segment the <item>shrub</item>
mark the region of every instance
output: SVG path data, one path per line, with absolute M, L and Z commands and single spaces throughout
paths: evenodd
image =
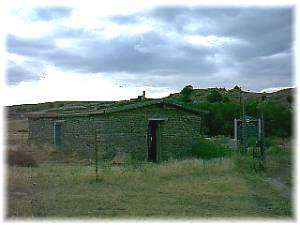
M 121 152 L 117 152 L 114 157 L 110 162 L 110 164 L 115 165 L 119 165 L 123 164 L 127 161 L 128 155 L 125 154 L 127 153 Z
M 246 155 L 244 156 L 240 155 L 233 158 L 235 159 L 234 161 L 238 172 L 239 171 L 241 173 L 251 174 L 254 173 L 254 169 L 255 161 L 250 155 Z
M 269 137 L 268 137 L 264 139 L 264 143 L 266 148 L 268 148 L 272 146 L 276 146 L 276 142 L 275 144 L 273 138 Z
M 28 147 L 23 148 L 25 149 L 20 149 L 20 147 L 15 150 L 12 150 L 8 151 L 7 160 L 8 164 L 14 166 L 32 167 L 36 167 L 37 165 L 37 163 L 33 156 L 31 152 L 27 151 L 28 149 Z
M 216 90 L 214 89 L 212 90 L 211 90 L 209 94 L 207 96 L 207 101 L 212 103 L 215 102 L 222 102 L 223 100 L 222 94 Z
M 250 147 L 256 147 L 257 142 L 257 140 L 258 142 L 257 137 L 248 137 L 247 140 L 247 146 Z
M 212 159 L 213 158 L 217 158 L 224 157 L 230 154 L 231 153 L 230 148 L 223 146 L 219 144 L 215 143 L 212 142 L 207 139 L 201 138 L 198 142 L 198 143 L 193 146 L 192 149 L 192 156 L 206 160 Z
M 194 88 L 190 85 L 186 86 L 181 90 L 181 93 L 183 97 L 183 101 L 186 102 L 191 102 L 191 96 L 193 89 Z
M 282 147 L 278 146 L 271 146 L 267 148 L 266 151 L 268 157 L 275 156 L 280 157 L 284 157 L 289 155 L 290 154 L 287 150 L 286 152 Z

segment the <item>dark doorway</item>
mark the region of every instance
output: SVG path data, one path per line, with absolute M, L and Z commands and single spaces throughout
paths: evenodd
M 55 123 L 54 126 L 54 143 L 55 147 L 60 148 L 61 146 L 61 123 Z
M 156 121 L 149 121 L 148 128 L 148 139 L 147 137 L 148 143 L 148 161 L 156 162 L 157 160 L 157 147 L 158 149 L 157 142 L 157 132 L 158 122 Z

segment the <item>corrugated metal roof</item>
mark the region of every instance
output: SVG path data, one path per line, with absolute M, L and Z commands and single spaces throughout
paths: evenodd
M 137 102 L 130 104 L 123 105 L 119 106 L 109 107 L 101 110 L 91 111 L 76 113 L 70 113 L 66 114 L 57 112 L 48 112 L 37 114 L 38 113 L 33 113 L 28 115 L 29 118 L 46 118 L 65 117 L 69 117 L 86 116 L 97 115 L 106 114 L 123 111 L 131 110 L 145 107 L 158 104 L 163 104 L 187 111 L 197 114 L 209 113 L 208 112 L 207 110 L 197 110 L 187 107 L 161 99 L 155 99 L 157 100 L 152 100 Z

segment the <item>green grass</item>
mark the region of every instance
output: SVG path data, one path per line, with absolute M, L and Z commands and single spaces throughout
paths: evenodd
M 293 173 L 292 175 L 293 167 L 293 151 L 289 146 L 288 148 L 278 145 L 273 145 L 266 150 L 267 158 L 268 165 L 267 176 L 281 180 L 282 182 L 290 188 L 292 187 L 293 179 Z
M 267 171 L 263 174 L 256 174 L 249 170 L 249 160 L 233 156 L 229 158 L 208 160 L 204 162 L 200 159 L 194 159 L 164 162 L 160 164 L 146 163 L 140 166 L 133 164 L 124 166 L 106 167 L 104 163 L 99 171 L 100 177 L 100 182 L 95 182 L 94 167 L 88 166 L 88 162 L 81 160 L 75 155 L 66 155 L 47 146 L 32 146 L 30 153 L 37 160 L 39 167 L 35 168 L 17 167 L 9 166 L 7 170 L 7 202 L 6 213 L 8 218 L 33 218 L 37 217 L 58 218 L 207 218 L 282 218 L 292 219 L 292 200 L 282 195 L 282 191 L 275 188 L 266 178 L 281 179 L 290 191 L 292 187 L 291 165 L 292 153 L 290 146 L 276 148 L 276 146 L 284 146 L 283 143 L 273 143 L 267 151 Z M 22 137 L 25 121 L 18 121 L 9 125 L 9 138 L 13 133 Z M 22 138 L 18 138 L 12 143 L 20 145 Z
M 214 160 L 204 164 L 202 160 L 171 161 L 159 164 L 146 163 L 137 170 L 130 167 L 103 167 L 100 171 L 100 182 L 94 182 L 94 168 L 89 166 L 47 163 L 42 164 L 37 168 L 10 167 L 8 177 L 8 217 L 65 217 L 140 218 L 148 217 L 163 218 L 178 218 L 253 217 L 280 217 L 291 218 L 291 205 L 266 183 L 254 175 L 248 178 L 238 172 L 232 159 Z
M 197 144 L 193 145 L 191 152 L 194 157 L 203 159 L 208 160 L 215 158 L 219 158 L 227 156 L 231 154 L 232 150 L 231 148 L 224 146 L 213 141 L 208 139 L 203 138 L 199 138 Z

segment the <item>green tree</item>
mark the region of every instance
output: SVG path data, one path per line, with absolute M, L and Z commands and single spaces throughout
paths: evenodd
M 223 102 L 227 102 L 226 103 L 230 102 L 230 100 L 228 96 L 224 96 L 223 98 Z
M 247 102 L 245 106 L 245 110 L 247 115 L 250 115 L 254 117 L 258 117 L 260 116 L 258 112 L 258 102 L 256 100 L 252 100 L 252 101 Z
M 212 102 L 210 103 L 217 102 L 222 102 L 223 100 L 222 94 L 218 91 L 218 90 L 215 89 L 211 90 L 209 94 L 208 93 L 207 98 L 208 102 Z
M 265 135 L 268 136 L 273 136 L 286 137 L 291 136 L 292 132 L 292 112 L 289 108 L 284 106 L 284 105 L 272 102 L 268 102 L 262 105 L 262 107 L 264 115 L 265 131 Z
M 191 102 L 191 96 L 193 89 L 194 88 L 190 85 L 186 86 L 182 89 L 181 93 L 183 98 L 184 103 L 185 102 Z
M 239 105 L 240 104 L 228 102 L 230 103 L 219 102 L 215 103 L 205 102 L 200 102 L 202 103 L 194 104 L 195 109 L 204 109 L 209 111 L 209 114 L 205 115 L 204 116 L 203 120 L 207 129 L 207 133 L 209 136 L 222 135 L 229 135 L 233 136 L 233 122 L 234 118 L 237 118 L 239 114 Z
M 234 118 L 240 118 L 240 104 L 237 102 L 228 102 L 224 101 L 224 97 L 215 89 L 213 89 L 210 94 L 211 98 L 210 101 L 204 101 L 196 103 L 188 102 L 183 102 L 182 98 L 177 99 L 175 102 L 197 110 L 206 110 L 210 113 L 202 115 L 203 119 L 202 120 L 203 134 L 210 136 L 222 135 L 233 136 L 234 129 L 233 125 Z M 262 101 L 258 99 L 245 101 L 245 108 L 246 114 L 258 118 L 261 116 L 260 111 L 262 110 L 264 114 L 265 134 L 267 136 L 290 137 L 292 134 L 293 116 L 292 118 L 293 108 L 277 102 L 273 102 L 270 100 Z M 265 92 L 262 96 L 266 96 Z

